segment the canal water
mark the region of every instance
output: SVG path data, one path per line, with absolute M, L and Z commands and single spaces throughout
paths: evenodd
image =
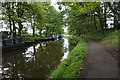
M 71 50 L 75 47 L 78 42 L 78 40 L 74 39 L 72 39 L 68 37 L 69 38 L 64 38 L 60 40 L 52 41 L 47 41 L 38 43 L 28 47 L 24 49 L 20 49 L 15 51 L 10 51 L 6 53 L 3 53 L 2 56 L 2 68 L 0 68 L 0 71 L 2 71 L 2 78 L 47 78 L 52 71 L 56 69 L 61 62 L 66 58 L 67 58 L 68 55 Z

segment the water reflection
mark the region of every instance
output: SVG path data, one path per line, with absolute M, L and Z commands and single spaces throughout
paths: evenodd
M 0 65 L 0 80 L 2 76 L 1 77 L 2 73 L 2 65 Z
M 6 53 L 3 53 L 3 57 L 2 78 L 47 78 L 50 73 L 55 69 L 57 68 L 59 63 L 66 58 L 67 58 L 68 54 L 69 54 L 69 50 L 71 44 L 67 41 L 69 41 L 66 37 L 63 41 L 63 39 L 61 40 L 49 42 L 42 42 L 29 47 L 28 48 L 19 50 Z M 68 45 L 69 43 L 70 45 Z
M 67 58 L 67 57 L 69 53 L 69 48 L 67 47 L 69 47 L 68 43 L 68 39 L 66 38 L 65 37 L 63 45 L 64 47 L 63 52 L 64 50 L 64 55 L 61 60 L 62 61 Z

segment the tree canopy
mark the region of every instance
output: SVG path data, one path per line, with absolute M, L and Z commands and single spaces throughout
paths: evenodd
M 56 11 L 54 7 L 48 2 L 43 3 L 41 2 L 28 3 L 26 2 L 4 2 L 6 3 L 2 3 L 2 17 L 3 15 L 2 20 L 4 20 L 6 22 L 8 30 L 9 28 L 10 30 L 10 37 L 22 36 L 20 35 L 28 32 L 26 31 L 29 30 L 31 28 L 33 33 L 33 37 L 37 35 L 42 36 L 40 35 L 46 36 L 44 37 L 55 35 L 53 34 L 63 33 L 62 25 L 63 21 L 63 15 L 59 13 L 61 12 Z M 31 24 L 26 26 L 23 24 L 26 24 L 28 23 Z M 44 34 L 43 32 L 44 30 Z
M 68 24 L 68 29 L 70 34 L 78 35 L 91 32 L 98 32 L 98 31 L 102 34 L 104 34 L 106 32 L 109 27 L 107 22 L 108 20 L 109 19 L 113 17 L 114 19 L 114 24 L 113 22 L 114 27 L 112 28 L 119 29 L 120 29 L 119 23 L 118 23 L 120 16 L 120 2 L 61 2 L 57 3 L 61 6 L 62 5 L 67 6 L 64 12 L 66 13 L 64 14 L 68 14 L 68 17 L 65 22 Z

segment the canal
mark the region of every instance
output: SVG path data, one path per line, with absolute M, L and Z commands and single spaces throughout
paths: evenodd
M 10 51 L 2 54 L 2 67 L 0 69 L 2 72 L 2 78 L 47 78 L 52 71 L 56 69 L 61 62 L 66 58 L 67 58 L 67 56 L 71 50 L 75 47 L 78 42 L 78 40 L 77 39 L 73 39 L 68 37 L 66 38 L 64 38 L 60 40 L 50 41 L 41 42 L 25 48 L 14 51 Z

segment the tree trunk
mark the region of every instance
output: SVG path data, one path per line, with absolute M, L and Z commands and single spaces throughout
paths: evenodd
M 120 0 L 118 4 L 119 9 L 118 14 L 118 29 L 120 29 Z
M 117 24 L 116 17 L 116 16 L 114 16 L 114 28 L 117 29 L 116 22 Z M 114 15 L 115 15 L 115 14 L 114 13 Z
M 87 25 L 89 23 L 89 20 L 86 19 L 86 23 L 87 27 L 86 25 L 86 33 L 90 32 L 89 31 L 88 25 Z M 88 23 L 87 23 L 87 22 L 88 22 Z
M 89 28 L 91 32 L 93 29 L 91 29 L 92 27 L 92 25 L 93 17 L 94 16 L 90 15 L 90 23 L 91 21 L 90 25 L 91 27 Z
M 11 19 L 11 15 L 8 15 L 9 20 L 10 32 L 10 38 L 14 37 L 12 35 L 12 28 Z M 10 10 L 11 6 L 10 8 L 10 3 L 7 2 L 7 8 L 9 12 Z
M 48 29 L 48 25 L 46 28 L 46 32 L 45 36 L 47 37 Z
M 116 18 L 117 20 L 116 15 L 114 12 L 114 28 L 117 29 L 117 24 L 116 26 L 117 22 Z M 115 2 L 113 3 L 114 5 L 114 10 L 115 8 Z
M 98 16 L 100 24 L 101 34 L 103 35 L 104 34 L 103 27 L 102 20 L 100 12 L 100 7 L 98 10 Z
M 12 20 L 13 26 L 13 37 L 16 37 L 16 31 L 15 22 L 16 21 Z M 14 16 L 15 15 L 13 9 L 14 11 L 14 2 L 12 2 L 12 10 L 13 8 L 12 12 Z
M 18 8 L 17 13 L 19 18 L 22 18 L 23 12 L 22 8 L 21 10 L 21 4 L 23 3 L 19 2 L 18 2 L 17 6 L 18 4 Z M 18 23 L 19 27 L 18 31 L 18 35 L 21 36 L 21 32 L 23 27 L 22 22 L 23 21 L 19 21 Z
M 39 32 L 40 36 L 41 38 L 42 36 L 42 32 L 41 34 L 42 30 L 41 28 L 40 30 L 40 34 Z
M 18 31 L 18 35 L 21 36 L 21 33 L 23 26 L 21 21 L 18 22 L 19 27 Z
M 106 22 L 107 22 L 106 16 L 106 12 L 107 8 L 106 7 L 106 2 L 104 5 L 105 10 L 104 11 L 104 21 L 105 25 L 104 23 L 105 27 L 105 31 L 107 31 L 107 26 Z
M 9 14 L 9 19 L 10 31 L 10 39 L 12 36 L 12 27 L 11 20 L 11 16 Z
M 16 29 L 14 20 L 12 20 L 13 26 L 13 37 L 16 37 Z
M 42 25 L 41 23 L 40 35 L 41 38 L 42 34 L 42 32 L 41 34 L 42 30 Z
M 94 15 L 94 26 L 97 32 L 97 27 L 96 23 L 95 14 Z
M 32 25 L 33 31 L 33 38 L 35 35 L 35 21 L 33 27 Z

